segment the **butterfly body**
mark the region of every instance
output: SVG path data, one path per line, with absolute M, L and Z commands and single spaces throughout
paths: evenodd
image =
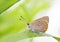
M 48 28 L 49 17 L 48 16 L 44 16 L 44 17 L 38 19 L 34 21 L 28 25 L 30 30 L 37 32 L 46 32 Z

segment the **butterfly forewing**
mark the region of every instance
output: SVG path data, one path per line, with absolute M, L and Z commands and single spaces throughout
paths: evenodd
M 46 31 L 48 27 L 49 17 L 47 16 L 45 16 L 36 20 L 31 23 L 29 24 L 31 25 L 29 25 L 32 31 L 39 32 L 46 32 Z

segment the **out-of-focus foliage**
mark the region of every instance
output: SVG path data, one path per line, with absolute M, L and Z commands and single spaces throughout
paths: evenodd
M 29 33 L 28 31 L 24 31 L 27 28 L 26 23 L 23 20 L 19 20 L 21 18 L 20 16 L 23 16 L 27 20 L 27 22 L 32 22 L 34 17 L 39 12 L 45 9 L 47 9 L 48 7 L 50 7 L 50 1 L 47 0 L 25 0 L 22 2 L 22 4 L 18 4 L 18 6 L 17 7 L 13 7 L 11 9 L 7 7 L 10 7 L 13 3 L 15 3 L 17 0 L 13 0 L 11 1 L 11 0 L 8 1 L 3 0 L 1 1 L 0 5 L 2 5 L 2 6 L 0 7 L 0 12 L 1 14 L 0 14 L 0 42 L 16 42 L 17 40 L 20 40 L 25 38 L 31 38 L 31 37 L 42 36 L 43 35 L 37 34 L 37 33 L 34 33 L 30 31 Z M 2 4 L 4 4 L 3 6 Z M 7 3 L 9 3 L 7 4 Z M 7 9 L 9 9 L 7 10 Z M 6 5 L 6 6 L 5 6 Z
M 53 38 L 54 38 L 59 42 L 60 42 L 60 38 L 58 37 L 53 36 Z
M 0 0 L 0 14 L 4 11 L 6 10 L 15 3 L 19 1 L 20 0 Z

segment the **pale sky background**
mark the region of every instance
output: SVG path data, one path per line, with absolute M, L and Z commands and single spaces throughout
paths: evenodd
M 48 33 L 52 34 L 52 35 L 60 37 L 60 0 L 56 0 L 52 3 L 52 7 L 47 11 L 47 15 L 48 15 L 50 20 L 49 23 L 49 27 L 47 28 L 49 28 L 47 32 Z
M 46 33 L 48 33 L 55 36 L 60 37 L 60 0 L 53 0 L 52 5 L 47 11 L 48 12 L 45 12 L 44 11 L 42 16 L 47 15 L 49 16 L 49 25 L 48 29 Z M 36 37 L 38 38 L 34 38 L 33 41 L 34 42 L 58 42 L 56 40 L 50 37 Z M 24 41 L 28 42 L 30 40 L 23 40 L 21 41 L 17 41 L 20 42 L 26 42 Z M 37 15 L 37 16 L 41 17 L 38 15 Z M 40 13 L 38 14 L 40 14 L 43 12 Z

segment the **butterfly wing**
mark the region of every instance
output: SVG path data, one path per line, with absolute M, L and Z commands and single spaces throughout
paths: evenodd
M 32 31 L 39 32 L 46 32 L 46 31 L 48 28 L 49 17 L 47 16 L 45 16 L 36 20 L 31 23 L 30 22 L 30 27 Z

